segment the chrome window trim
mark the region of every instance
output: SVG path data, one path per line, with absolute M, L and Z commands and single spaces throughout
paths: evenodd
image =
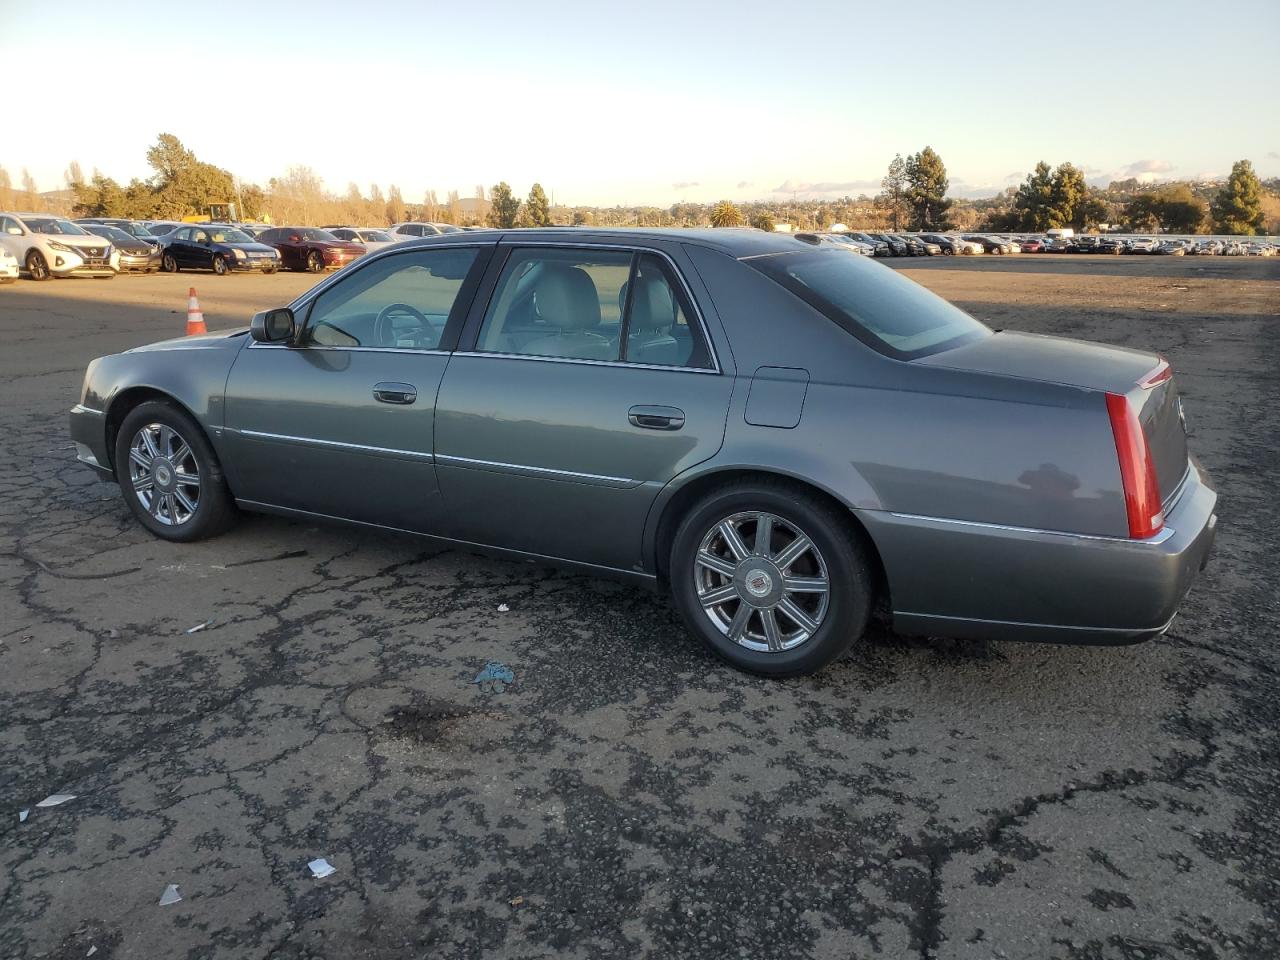
M 504 359 L 573 364 L 631 369 L 665 371 L 706 375 L 718 375 L 719 371 L 708 368 L 698 368 L 630 362 L 619 360 L 598 360 L 583 358 L 555 357 L 527 354 L 474 351 L 455 351 L 453 356 L 464 357 Z
M 1163 527 L 1160 532 L 1149 538 L 1143 539 L 1087 534 L 1056 530 L 927 516 L 889 511 L 890 516 L 900 519 L 947 525 L 996 530 L 1008 532 L 1033 534 L 1064 538 L 1135 545 L 1157 545 L 1163 543 L 1175 535 L 1176 531 L 1168 526 Z
M 584 250 L 594 250 L 599 249 L 652 254 L 665 260 L 677 279 L 693 311 L 712 362 L 712 367 L 662 367 L 660 368 L 719 374 L 723 372 L 715 345 L 700 307 L 683 273 L 672 257 L 666 252 L 656 248 L 639 244 L 603 243 L 527 239 L 504 234 L 499 240 L 499 246 L 507 245 L 514 250 L 537 247 Z M 578 362 L 592 362 L 645 368 L 653 365 L 629 363 L 620 359 L 616 361 L 576 361 L 572 358 L 541 358 Z M 521 354 L 498 354 L 481 351 L 470 351 L 466 353 L 484 356 L 528 356 Z
M 433 462 L 435 458 L 432 453 L 383 447 L 313 438 L 279 434 L 252 430 L 223 427 L 227 431 L 255 439 L 276 440 L 326 448 L 397 456 L 427 462 Z
M 381 347 L 347 347 L 335 345 L 312 345 L 292 346 L 284 344 L 260 342 L 250 339 L 248 349 L 263 349 L 305 351 L 365 352 L 374 353 L 386 353 L 424 355 L 451 356 L 451 352 L 437 349 L 424 349 Z
M 628 487 L 638 486 L 642 481 L 626 478 L 511 463 L 437 454 L 435 460 L 442 465 L 470 466 L 494 468 L 502 472 L 515 473 L 528 476 L 587 481 L 609 486 Z

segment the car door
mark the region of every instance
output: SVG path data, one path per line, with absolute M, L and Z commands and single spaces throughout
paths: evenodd
M 722 373 L 686 285 L 668 254 L 640 248 L 510 243 L 500 245 L 487 282 L 444 378 L 437 403 L 436 462 L 452 537 L 484 544 L 619 569 L 641 570 L 644 523 L 657 493 L 677 474 L 714 455 L 722 445 L 732 380 Z
M 239 352 L 227 382 L 223 436 L 232 488 L 238 500 L 420 532 L 439 531 L 441 506 L 433 460 L 435 396 L 491 245 L 458 245 L 380 257 L 323 286 L 296 310 L 301 329 L 290 346 L 251 342 Z
M 24 259 L 25 250 L 24 241 L 24 231 L 17 221 L 7 216 L 0 216 L 0 249 L 6 250 L 22 263 Z
M 200 228 L 193 228 L 190 232 L 190 240 L 187 246 L 189 252 L 190 266 L 207 269 L 212 267 L 214 252 L 210 235 L 207 230 Z

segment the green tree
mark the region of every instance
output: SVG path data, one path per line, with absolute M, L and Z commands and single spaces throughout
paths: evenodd
M 547 226 L 551 224 L 550 209 L 548 199 L 544 190 L 540 183 L 534 183 L 525 202 L 523 210 L 524 221 L 527 226 L 536 227 Z
M 1174 184 L 1141 194 L 1131 200 L 1126 211 L 1126 218 L 1131 226 L 1139 230 L 1148 230 L 1158 227 L 1168 232 L 1183 233 L 1197 233 L 1207 218 L 1206 203 L 1195 195 L 1187 184 Z
M 905 198 L 910 214 L 911 229 L 918 231 L 948 229 L 946 215 L 952 203 L 944 197 L 949 186 L 945 166 L 939 155 L 927 145 L 923 150 L 906 159 L 903 169 L 905 184 Z
M 768 232 L 773 232 L 775 228 L 775 221 L 771 213 L 766 210 L 760 210 L 751 215 L 750 222 L 751 227 Z
M 896 154 L 890 164 L 886 175 L 881 181 L 882 191 L 879 199 L 887 211 L 892 229 L 897 232 L 905 210 L 907 185 L 906 174 L 906 163 L 900 154 Z
M 213 165 L 200 161 L 173 134 L 161 133 L 146 155 L 147 163 L 156 171 L 152 179 L 155 212 L 161 217 L 178 218 L 190 214 L 203 213 L 209 203 L 231 201 L 235 195 L 233 179 L 229 172 Z
M 488 222 L 490 226 L 506 229 L 514 227 L 519 210 L 520 202 L 514 195 L 509 185 L 504 181 L 490 188 L 489 197 L 491 206 L 488 216 Z
M 1013 199 L 1013 209 L 1016 215 L 1013 228 L 1031 231 L 1042 231 L 1055 225 L 1051 222 L 1051 212 L 1053 196 L 1053 173 L 1047 162 L 1039 161 L 1033 171 L 1019 187 Z
M 1228 181 L 1214 199 L 1211 208 L 1216 231 L 1223 234 L 1242 235 L 1260 234 L 1264 232 L 1264 213 L 1262 207 L 1262 189 L 1261 184 L 1249 160 L 1240 160 L 1234 164 Z
M 1078 210 L 1088 193 L 1088 189 L 1083 172 L 1067 161 L 1059 165 L 1054 173 L 1051 186 L 1049 215 L 1051 227 L 1063 227 L 1068 226 L 1083 228 L 1084 224 L 1080 216 L 1083 211 Z
M 713 227 L 733 227 L 740 226 L 743 221 L 741 213 L 735 205 L 729 200 L 722 200 L 715 205 L 710 214 L 710 222 Z

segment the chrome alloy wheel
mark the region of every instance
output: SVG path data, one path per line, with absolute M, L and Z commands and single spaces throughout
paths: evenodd
M 797 526 L 771 513 L 751 511 L 734 514 L 716 524 L 706 533 L 695 556 L 693 573 L 697 596 L 705 614 L 722 634 L 745 648 L 762 652 L 780 652 L 794 648 L 813 637 L 826 615 L 830 600 L 830 580 L 826 564 L 814 541 Z
M 175 430 L 165 424 L 151 423 L 138 430 L 130 442 L 129 455 L 129 475 L 133 490 L 143 508 L 160 523 L 174 527 L 188 522 L 198 509 L 201 492 L 201 481 L 198 464 L 190 446 Z

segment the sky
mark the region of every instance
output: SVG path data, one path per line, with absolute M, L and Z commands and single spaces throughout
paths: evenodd
M 121 181 L 151 175 L 144 154 L 160 132 L 174 133 L 200 158 L 262 185 L 295 164 L 311 167 L 332 191 L 397 184 L 408 202 L 505 180 L 522 196 L 536 180 L 561 204 L 601 205 L 875 194 L 890 159 L 930 145 L 943 157 L 954 196 L 989 196 L 1021 181 L 1038 160 L 1082 166 L 1091 181 L 1223 176 L 1237 159 L 1249 158 L 1262 177 L 1280 175 L 1280 0 L 1236 0 L 1224 7 L 1180 0 L 1063 7 L 1053 3 L 911 3 L 646 0 L 642 3 L 362 0 L 217 5 L 131 2 L 104 16 L 99 2 L 0 0 L 0 53 L 8 104 L 0 129 L 0 162 L 17 185 L 28 167 L 41 190 L 58 189 L 71 160 Z

